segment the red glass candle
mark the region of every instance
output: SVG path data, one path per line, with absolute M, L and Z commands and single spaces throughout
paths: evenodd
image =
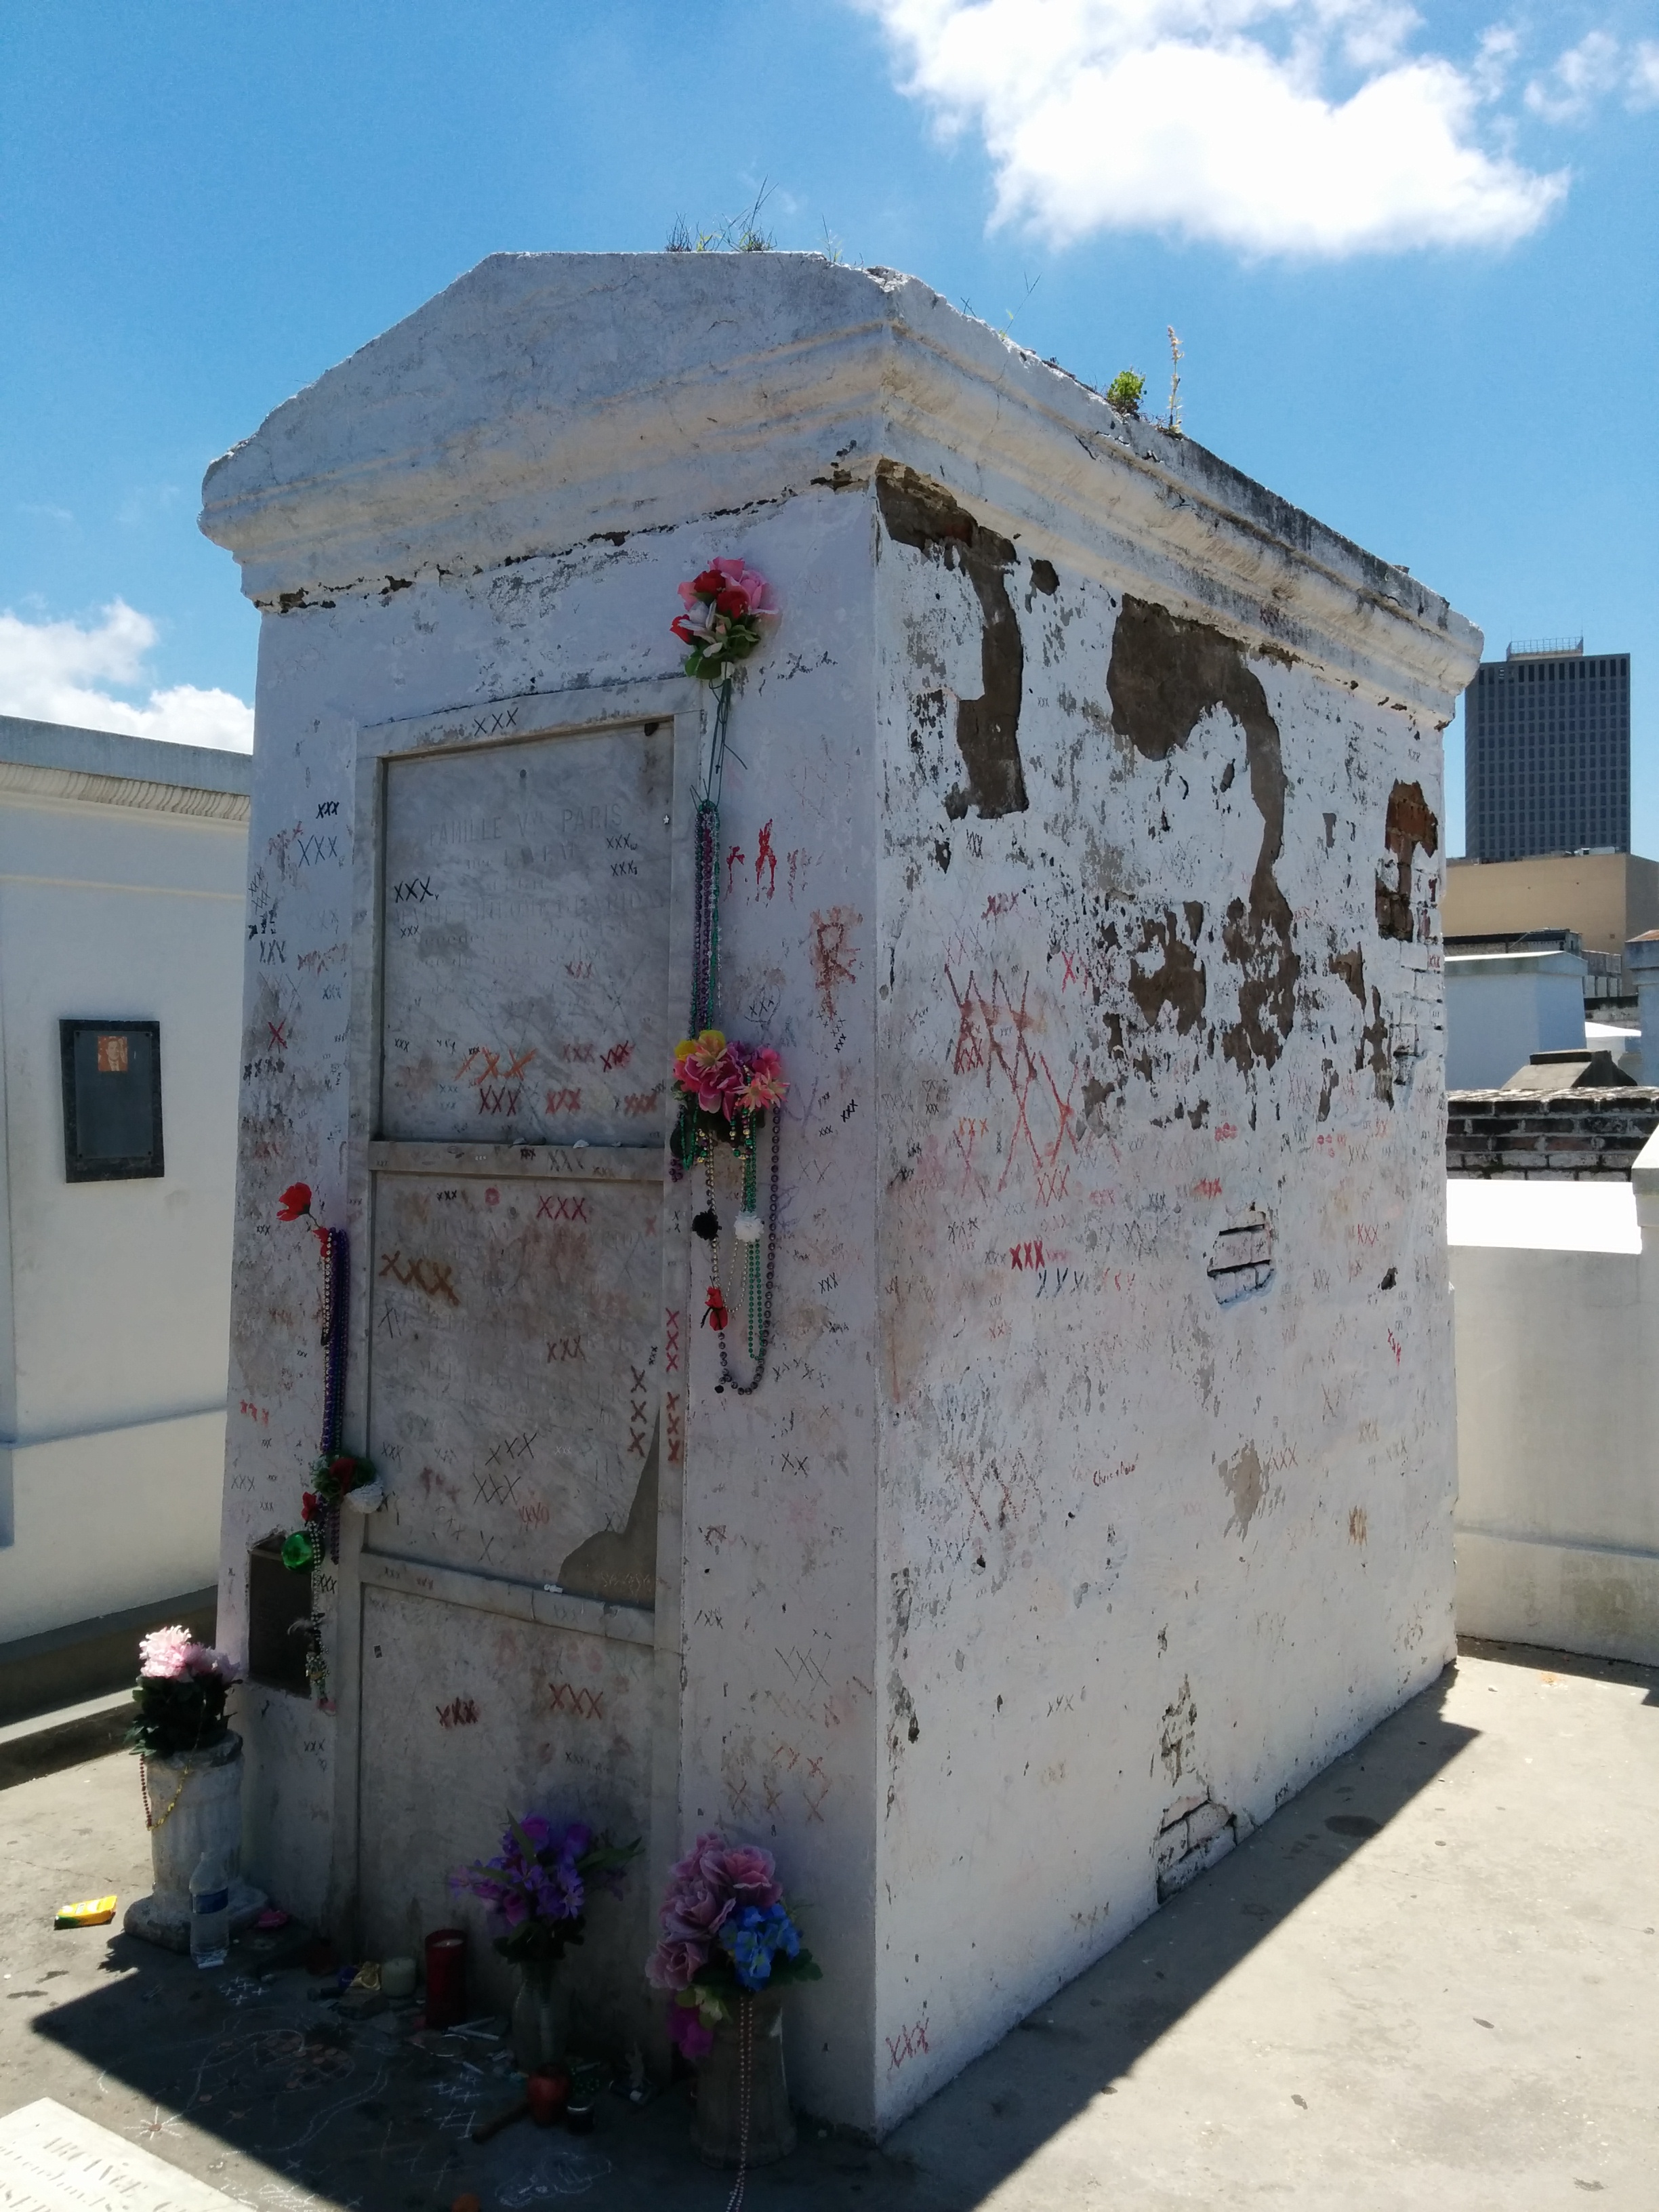
M 425 1938 L 426 1982 L 425 2019 L 428 2027 L 447 2027 L 462 2021 L 466 2014 L 465 1931 L 453 1928 L 435 1930 Z
M 568 2075 L 562 2068 L 546 2068 L 536 2070 L 527 2078 L 526 2093 L 532 2121 L 541 2126 L 550 2126 L 563 2116 L 569 2099 L 570 2085 Z

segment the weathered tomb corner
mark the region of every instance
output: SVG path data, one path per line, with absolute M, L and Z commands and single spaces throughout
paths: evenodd
M 943 488 L 906 467 L 883 461 L 876 472 L 877 499 L 890 538 L 963 572 L 976 595 L 981 615 L 981 695 L 957 700 L 956 740 L 964 769 L 963 781 L 945 797 L 945 811 L 954 820 L 973 811 L 984 820 L 1025 811 L 1029 804 L 1018 737 L 1025 670 L 1024 646 L 1006 575 L 1018 559 L 1013 544 L 981 525 Z

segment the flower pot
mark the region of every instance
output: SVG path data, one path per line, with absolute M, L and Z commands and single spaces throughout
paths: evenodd
M 191 1876 L 204 1851 L 219 1854 L 230 1876 L 230 1921 L 233 1932 L 247 1927 L 267 1905 L 267 1897 L 240 1879 L 242 1741 L 234 1731 L 203 1750 L 143 1760 L 150 1812 L 153 1891 L 130 1906 L 122 1923 L 127 1934 L 184 1954 L 190 1950 Z
M 796 2148 L 797 2136 L 787 2098 L 781 2031 L 782 1998 L 780 1993 L 739 1996 L 729 2017 L 714 2026 L 713 2047 L 699 2064 L 693 2142 L 706 2164 L 728 2167 L 762 2166 L 783 2159 Z M 744 2143 L 745 2101 L 747 2106 L 747 2150 Z
M 568 2037 L 569 1996 L 552 1965 L 526 1963 L 520 1966 L 520 1984 L 512 2008 L 511 2027 L 514 2054 L 518 2069 L 527 2075 L 544 2069 L 555 2069 L 564 2057 Z

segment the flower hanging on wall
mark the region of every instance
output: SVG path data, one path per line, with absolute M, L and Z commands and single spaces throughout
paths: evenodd
M 740 1148 L 747 1139 L 746 1120 L 782 1104 L 788 1089 L 780 1055 L 774 1048 L 752 1046 L 728 1040 L 720 1030 L 708 1029 L 676 1046 L 673 1081 L 683 1110 L 695 1109 L 698 1127 L 705 1136 L 720 1139 Z M 682 1146 L 688 1165 L 692 1151 Z
M 697 805 L 690 1030 L 674 1052 L 673 1089 L 679 1109 L 670 1142 L 670 1170 L 674 1181 L 702 1165 L 705 1200 L 690 1224 L 708 1247 L 709 1273 L 703 1319 L 719 1338 L 720 1382 L 745 1396 L 759 1388 L 770 1336 L 779 1195 L 781 1111 L 788 1087 L 775 1049 L 731 1041 L 717 1025 L 719 928 L 718 854 L 720 793 L 736 668 L 762 644 L 765 625 L 777 618 L 767 580 L 740 557 L 725 556 L 678 587 L 684 611 L 671 626 L 689 649 L 685 672 L 716 687 L 708 765 Z M 752 1376 L 742 1382 L 731 1370 L 726 1341 L 732 1315 L 721 1285 L 714 1163 L 720 1148 L 729 1147 L 741 1165 L 742 1194 L 733 1231 L 739 1251 Z M 765 1219 L 760 1212 L 756 1141 L 771 1114 L 770 1175 Z
M 684 611 L 670 626 L 690 649 L 684 665 L 687 674 L 714 683 L 728 678 L 736 665 L 751 655 L 763 642 L 762 623 L 775 618 L 776 610 L 767 604 L 769 588 L 765 579 L 738 556 L 716 559 L 696 576 L 678 586 Z

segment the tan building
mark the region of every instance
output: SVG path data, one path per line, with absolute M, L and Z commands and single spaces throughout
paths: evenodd
M 1499 863 L 1453 859 L 1448 863 L 1443 908 L 1443 933 L 1446 938 L 1488 936 L 1543 929 L 1571 929 L 1578 934 L 1586 951 L 1620 956 L 1629 939 L 1659 927 L 1659 862 L 1629 854 L 1606 853 L 1547 855 Z

